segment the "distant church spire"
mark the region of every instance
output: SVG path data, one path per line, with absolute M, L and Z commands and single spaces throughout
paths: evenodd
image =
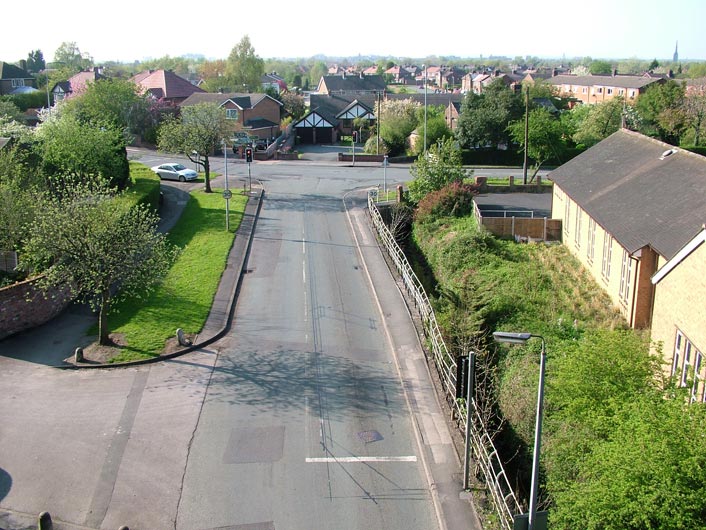
M 679 58 L 678 53 L 678 41 L 677 41 L 675 46 L 675 50 L 673 56 L 673 62 L 678 62 Z

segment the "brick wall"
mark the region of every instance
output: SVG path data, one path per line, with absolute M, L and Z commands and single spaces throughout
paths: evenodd
M 0 339 L 45 323 L 59 314 L 71 302 L 66 290 L 56 290 L 45 293 L 37 287 L 38 279 L 35 278 L 0 289 Z

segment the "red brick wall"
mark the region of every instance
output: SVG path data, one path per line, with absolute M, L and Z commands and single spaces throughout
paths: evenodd
M 56 316 L 71 302 L 66 290 L 62 291 L 56 290 L 45 293 L 37 287 L 38 279 L 35 278 L 0 289 L 0 339 L 45 323 Z

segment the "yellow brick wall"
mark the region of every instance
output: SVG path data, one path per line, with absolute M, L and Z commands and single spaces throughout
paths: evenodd
M 651 336 L 654 343 L 662 343 L 662 349 L 665 361 L 665 371 L 668 376 L 671 372 L 677 328 L 704 357 L 701 368 L 701 382 L 697 399 L 702 400 L 704 391 L 703 382 L 706 377 L 706 244 L 702 244 L 680 263 L 655 286 L 655 293 L 652 330 Z M 691 360 L 692 368 L 695 361 L 696 353 L 692 350 Z

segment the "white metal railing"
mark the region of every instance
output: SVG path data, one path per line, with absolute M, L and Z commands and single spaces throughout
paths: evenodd
M 401 277 L 406 291 L 413 301 L 422 321 L 424 334 L 430 343 L 434 362 L 447 400 L 452 406 L 455 417 L 460 419 L 459 426 L 464 433 L 468 419 L 467 408 L 464 400 L 456 400 L 457 363 L 455 358 L 449 353 L 427 294 L 404 254 L 384 222 L 376 204 L 376 193 L 368 192 L 368 207 L 370 216 L 379 238 Z M 512 530 L 514 514 L 521 513 L 522 509 L 511 487 L 499 456 L 475 403 L 473 401 L 470 408 L 474 412 L 471 416 L 470 443 L 472 457 L 476 467 L 489 490 L 497 512 L 505 528 Z

